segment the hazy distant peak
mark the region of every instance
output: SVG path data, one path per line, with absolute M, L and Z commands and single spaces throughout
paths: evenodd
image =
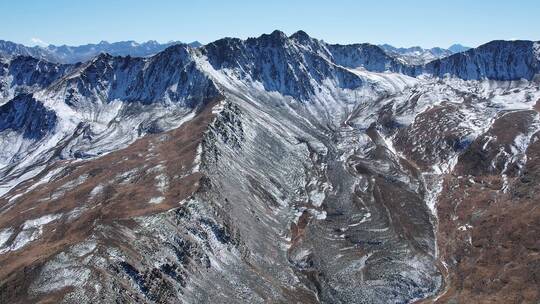
M 74 46 L 66 45 L 49 45 L 45 47 L 34 46 L 30 47 L 8 41 L 0 41 L 0 54 L 7 56 L 25 55 L 34 57 L 57 63 L 70 63 L 83 62 L 95 57 L 102 53 L 107 53 L 116 56 L 148 57 L 162 51 L 168 47 L 175 44 L 183 43 L 179 41 L 172 41 L 165 43 L 160 43 L 155 40 L 150 40 L 140 43 L 133 40 L 110 42 L 103 40 L 97 43 L 91 43 L 83 45 Z M 203 44 L 197 41 L 187 44 L 193 47 L 199 47 Z
M 464 46 L 460 44 L 453 44 L 447 49 L 449 50 L 453 52 L 453 53 L 457 53 L 466 51 L 470 49 L 470 47 Z

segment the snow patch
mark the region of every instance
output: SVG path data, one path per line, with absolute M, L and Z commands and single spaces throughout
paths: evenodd
M 359 225 L 363 223 L 368 221 L 371 217 L 371 213 L 370 212 L 366 212 L 358 222 L 351 224 L 348 225 L 348 227 L 354 227 Z
M 195 158 L 193 163 L 194 165 L 192 172 L 193 173 L 199 172 L 200 168 L 201 161 L 203 149 L 202 146 L 202 144 L 199 144 L 197 148 Z
M 31 242 L 39 238 L 43 233 L 43 226 L 47 224 L 60 218 L 63 214 L 52 214 L 50 215 L 46 215 L 36 219 L 26 221 L 23 225 L 21 230 L 16 237 L 11 246 L 4 248 L 0 250 L 0 254 L 3 254 L 9 251 L 15 251 L 22 248 Z
M 84 206 L 82 207 L 78 207 L 66 213 L 67 217 L 67 221 L 70 222 L 78 218 L 84 211 L 88 210 L 88 207 Z
M 459 226 L 458 229 L 460 231 L 465 231 L 473 228 L 473 226 L 469 224 L 464 224 L 466 225 Z
M 23 230 L 37 228 L 39 228 L 49 223 L 58 219 L 63 215 L 61 214 L 53 214 L 49 215 L 46 215 L 36 219 L 26 221 L 23 226 Z
M 98 195 L 103 192 L 104 186 L 102 184 L 98 184 L 97 186 L 92 189 L 89 195 L 89 198 L 92 199 L 96 197 Z
M 4 247 L 14 231 L 14 229 L 10 227 L 11 228 L 5 228 L 0 230 L 0 248 Z
M 42 178 L 38 181 L 36 182 L 26 189 L 25 193 L 27 193 L 35 189 L 39 186 L 45 184 L 49 182 L 61 172 L 64 168 L 65 167 L 58 167 L 60 168 L 56 168 L 50 171 Z
M 155 179 L 156 183 L 156 186 L 159 192 L 164 193 L 166 192 L 169 186 L 169 180 L 168 176 L 162 173 L 157 175 L 156 175 Z
M 327 215 L 327 212 L 325 211 L 317 211 L 313 210 L 312 213 L 315 217 L 318 220 L 322 220 L 326 219 Z
M 32 283 L 29 292 L 35 294 L 48 293 L 68 287 L 79 287 L 85 285 L 91 274 L 91 270 L 78 264 L 66 253 L 63 252 L 59 254 L 52 260 L 46 263 L 44 267 L 43 267 L 37 280 Z
M 161 196 L 159 197 L 154 197 L 150 199 L 148 203 L 151 204 L 159 204 L 163 202 L 165 198 Z

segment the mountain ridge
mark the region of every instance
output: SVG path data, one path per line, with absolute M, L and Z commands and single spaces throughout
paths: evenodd
M 538 42 L 495 41 L 467 51 L 424 64 L 410 66 L 371 44 L 331 45 L 300 31 L 288 36 L 279 30 L 252 39 L 222 38 L 199 48 L 177 43 L 149 57 L 118 56 L 102 53 L 83 63 L 61 65 L 29 57 L 0 58 L 0 91 L 5 98 L 0 108 L 0 226 L 0 292 L 1 300 L 12 303 L 48 301 L 72 303 L 119 302 L 318 303 L 408 303 L 417 301 L 499 303 L 536 301 L 540 298 L 534 279 L 540 215 L 534 176 L 540 176 L 540 101 L 539 74 L 540 46 Z
M 0 40 L 0 54 L 7 56 L 26 55 L 50 61 L 56 63 L 71 63 L 84 62 L 101 53 L 108 53 L 118 56 L 125 56 L 129 55 L 139 57 L 146 57 L 157 53 L 174 44 L 184 44 L 179 41 L 172 41 L 165 43 L 159 43 L 155 40 L 151 40 L 141 43 L 136 42 L 132 40 L 122 41 L 110 43 L 105 40 L 95 44 L 91 43 L 77 46 L 61 45 L 35 46 L 31 47 L 4 40 Z M 202 45 L 199 41 L 195 41 L 187 44 L 193 47 L 198 47 Z

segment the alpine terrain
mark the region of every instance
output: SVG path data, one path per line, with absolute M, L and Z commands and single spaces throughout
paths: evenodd
M 401 49 L 364 43 L 348 45 L 328 44 L 301 31 L 289 36 L 278 30 L 253 39 L 224 38 L 202 46 L 173 43 L 160 49 L 129 42 L 118 51 L 100 50 L 90 56 L 78 47 L 53 47 L 28 50 L 20 47 L 4 48 L 0 60 L 0 303 L 534 303 L 540 302 L 540 41 L 493 41 L 472 49 L 457 45 L 449 49 Z

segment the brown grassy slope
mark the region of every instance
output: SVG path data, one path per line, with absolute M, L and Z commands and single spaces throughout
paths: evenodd
M 194 160 L 205 131 L 213 118 L 212 107 L 216 102 L 212 101 L 194 118 L 176 129 L 164 133 L 145 136 L 124 149 L 116 151 L 99 158 L 82 161 L 58 161 L 32 180 L 23 183 L 13 190 L 8 197 L 22 194 L 10 203 L 7 199 L 0 199 L 0 208 L 3 212 L 0 217 L 0 228 L 14 227 L 15 231 L 9 242 L 13 240 L 25 221 L 52 214 L 63 214 L 60 219 L 44 226 L 43 233 L 37 240 L 31 242 L 21 249 L 0 255 L 0 302 L 5 303 L 24 299 L 28 287 L 40 266 L 54 255 L 90 236 L 97 225 L 108 224 L 119 221 L 125 222 L 134 217 L 163 212 L 179 206 L 181 202 L 197 190 L 201 176 L 199 172 L 192 173 Z M 52 180 L 29 191 L 28 188 L 49 172 L 63 166 L 62 171 Z M 151 198 L 164 197 L 160 203 L 150 203 Z

